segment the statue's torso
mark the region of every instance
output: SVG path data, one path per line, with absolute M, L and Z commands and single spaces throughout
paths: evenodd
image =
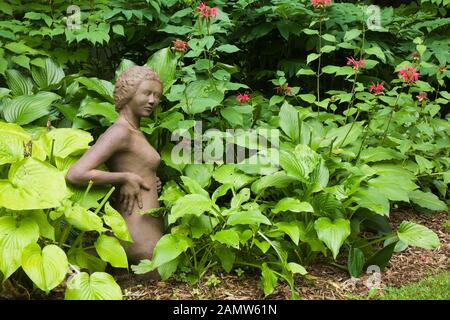
M 130 135 L 126 149 L 116 153 L 107 161 L 107 165 L 110 171 L 117 172 L 131 172 L 138 175 L 150 186 L 150 190 L 141 189 L 143 204 L 143 208 L 140 210 L 145 210 L 151 208 L 159 207 L 157 189 L 157 180 L 156 171 L 160 163 L 160 156 L 153 146 L 150 145 L 142 132 L 130 129 L 129 131 Z M 138 209 L 136 205 L 134 211 Z

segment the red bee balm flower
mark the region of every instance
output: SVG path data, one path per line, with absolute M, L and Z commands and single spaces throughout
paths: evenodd
M 216 8 L 212 8 L 208 6 L 203 2 L 200 2 L 199 6 L 197 7 L 196 11 L 200 13 L 202 17 L 206 18 L 213 17 L 217 17 L 218 13 L 218 9 Z
M 422 102 L 428 99 L 427 94 L 426 92 L 420 92 L 419 95 L 416 96 L 416 99 L 420 102 Z
M 186 52 L 188 48 L 188 46 L 187 42 L 183 41 L 179 39 L 177 39 L 173 41 L 172 45 L 172 49 L 179 52 Z
M 375 92 L 374 95 L 380 95 L 384 89 L 385 89 L 383 84 L 385 83 L 383 82 L 379 83 L 373 84 L 370 86 L 370 92 Z
M 311 5 L 315 8 L 325 8 L 323 7 L 327 6 L 331 5 L 332 1 L 330 0 L 311 0 Z
M 361 68 L 365 67 L 365 61 L 364 59 L 358 60 L 356 60 L 352 57 L 347 57 L 347 65 L 352 65 L 354 70 L 357 71 Z
M 241 93 L 236 96 L 236 100 L 240 103 L 245 103 L 249 101 L 250 99 L 250 95 L 247 93 Z
M 411 84 L 418 80 L 420 75 L 419 74 L 417 71 L 417 69 L 411 66 L 411 67 L 405 69 L 401 69 L 398 73 L 399 77 L 400 75 L 406 83 Z

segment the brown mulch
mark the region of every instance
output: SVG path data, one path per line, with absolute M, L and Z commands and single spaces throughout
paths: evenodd
M 121 276 L 116 280 L 124 289 L 125 299 L 131 300 L 152 299 L 186 299 L 190 300 L 203 299 L 215 299 L 222 300 L 233 299 L 244 300 L 264 299 L 279 300 L 290 299 L 291 292 L 287 283 L 279 283 L 274 293 L 265 298 L 260 285 L 259 275 L 244 274 L 240 277 L 235 274 L 220 273 L 204 277 L 199 283 L 192 285 L 180 281 L 170 280 L 165 282 L 159 281 L 138 279 L 132 275 Z M 389 264 L 380 276 L 380 285 L 377 294 L 382 294 L 384 287 L 398 287 L 421 280 L 430 275 L 436 274 L 450 269 L 450 232 L 444 223 L 449 220 L 449 213 L 443 212 L 430 215 L 417 214 L 406 209 L 399 209 L 391 213 L 390 221 L 395 228 L 404 220 L 413 221 L 424 225 L 436 232 L 441 242 L 441 246 L 435 250 L 427 250 L 419 248 L 409 248 L 399 253 L 394 253 Z M 347 272 L 334 266 L 318 263 L 309 267 L 307 276 L 296 279 L 296 287 L 301 299 L 367 299 L 369 292 L 368 284 L 378 279 L 372 274 L 362 274 L 359 279 L 351 279 Z

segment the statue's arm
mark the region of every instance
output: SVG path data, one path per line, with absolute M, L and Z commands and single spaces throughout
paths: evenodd
M 86 186 L 91 180 L 94 185 L 102 185 L 109 184 L 118 185 L 125 184 L 130 178 L 130 173 L 124 172 L 109 172 L 96 169 L 99 166 L 107 161 L 114 153 L 119 152 L 126 146 L 129 138 L 128 129 L 120 126 L 109 128 L 85 154 L 68 170 L 66 177 L 67 181 L 75 185 Z

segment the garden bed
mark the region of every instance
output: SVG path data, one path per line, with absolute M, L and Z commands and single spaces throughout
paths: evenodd
M 245 274 L 239 277 L 235 274 L 216 274 L 207 276 L 196 285 L 190 285 L 184 282 L 171 280 L 164 282 L 137 279 L 132 275 L 123 276 L 117 279 L 124 291 L 124 297 L 129 300 L 160 299 L 264 299 L 264 294 L 260 287 L 259 275 L 253 275 Z M 391 222 L 393 226 L 397 226 L 404 220 L 413 221 L 426 226 L 437 233 L 442 245 L 434 251 L 409 247 L 404 251 L 393 255 L 388 266 L 381 275 L 381 289 L 373 293 L 374 298 L 381 295 L 385 287 L 400 287 L 404 285 L 417 282 L 427 277 L 450 269 L 450 233 L 444 222 L 449 219 L 449 214 L 444 212 L 428 215 L 418 214 L 411 211 L 400 209 L 391 213 Z M 366 285 L 369 275 L 363 273 L 359 280 L 351 280 L 348 273 L 334 266 L 318 263 L 308 268 L 308 277 L 296 279 L 297 288 L 302 299 L 363 299 L 369 297 L 369 290 Z M 274 293 L 266 299 L 290 299 L 290 291 L 287 283 L 279 283 Z

